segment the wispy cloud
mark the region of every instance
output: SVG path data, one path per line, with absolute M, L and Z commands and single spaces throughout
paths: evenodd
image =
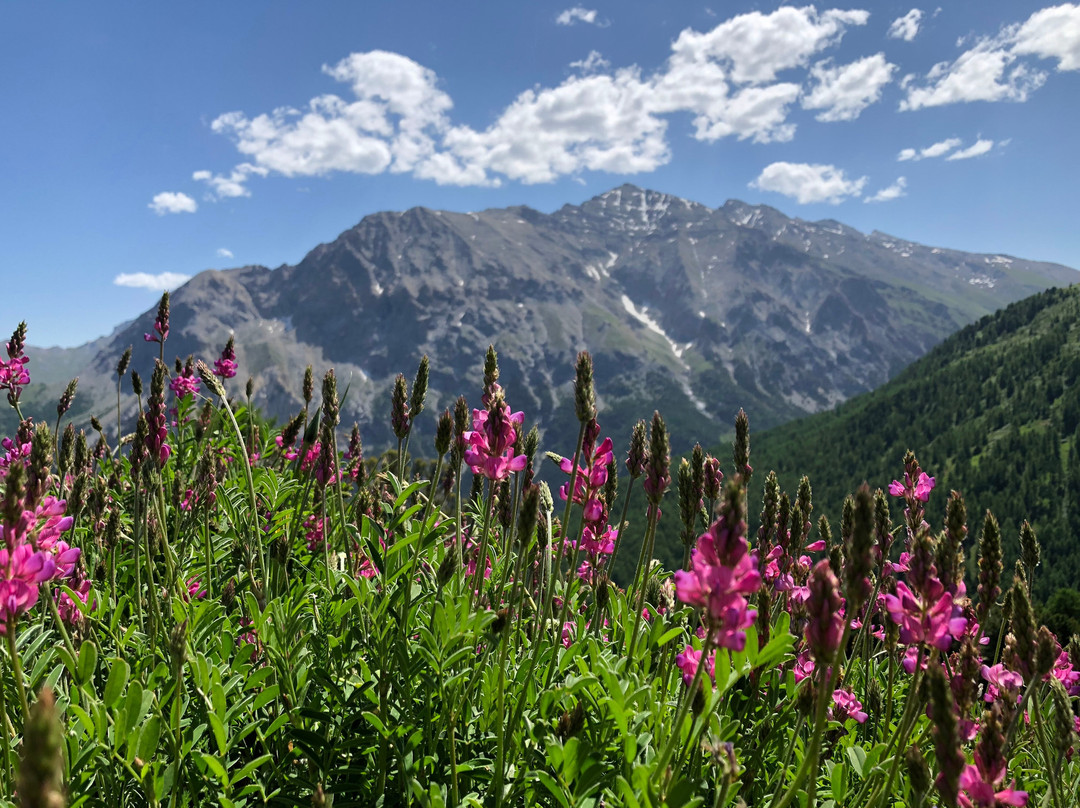
M 573 25 L 580 21 L 588 24 L 597 24 L 598 12 L 594 9 L 587 9 L 583 7 L 572 7 L 561 12 L 556 18 L 557 25 L 569 26 Z
M 570 63 L 569 67 L 579 69 L 582 73 L 589 74 L 605 70 L 610 67 L 610 62 L 601 55 L 600 51 L 592 50 L 585 59 L 575 61 Z
M 139 272 L 137 273 L 125 273 L 119 274 L 113 279 L 113 283 L 117 286 L 146 289 L 156 291 L 163 291 L 172 290 L 186 283 L 191 276 L 179 273 L 165 272 L 154 274 Z
M 868 106 L 880 100 L 882 88 L 891 81 L 897 66 L 888 62 L 882 52 L 845 65 L 833 67 L 827 62 L 818 62 L 811 70 L 811 76 L 816 80 L 816 86 L 802 98 L 801 104 L 804 109 L 822 109 L 815 119 L 826 122 L 854 120 Z
M 231 259 L 235 256 L 232 251 L 226 248 L 219 248 L 216 252 L 219 257 Z
M 947 153 L 953 149 L 961 145 L 962 141 L 960 138 L 949 138 L 935 143 L 930 146 L 917 150 L 913 148 L 904 148 L 897 156 L 897 161 L 916 161 L 928 158 L 939 157 Z
M 837 205 L 847 197 L 859 197 L 868 177 L 853 179 L 846 178 L 844 171 L 832 165 L 776 162 L 767 166 L 755 180 L 750 183 L 750 187 L 765 191 L 771 191 L 793 198 L 801 204 L 825 202 Z
M 988 153 L 994 146 L 994 141 L 989 139 L 979 139 L 975 144 L 965 149 L 953 153 L 944 159 L 949 161 L 968 159 Z
M 882 189 L 873 195 L 863 199 L 864 203 L 875 203 L 891 201 L 906 195 L 906 177 L 900 176 L 893 184 Z
M 913 40 L 918 33 L 923 13 L 920 9 L 913 8 L 906 14 L 896 19 L 892 22 L 888 31 L 888 37 L 898 39 L 909 42 Z
M 194 199 L 181 192 L 161 192 L 154 196 L 148 207 L 160 216 L 170 213 L 179 213 L 183 212 L 194 213 L 197 209 L 197 204 Z

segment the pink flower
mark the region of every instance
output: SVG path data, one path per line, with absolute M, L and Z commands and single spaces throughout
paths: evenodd
M 523 412 L 511 413 L 509 406 L 503 401 L 494 401 L 490 410 L 473 409 L 473 429 L 464 433 L 463 437 L 468 447 L 464 453 L 464 459 L 474 473 L 496 481 L 506 479 L 510 473 L 524 470 L 527 460 L 524 454 L 515 456 L 512 449 L 518 434 L 514 428 L 520 428 L 524 419 Z
M 219 359 L 215 360 L 213 373 L 223 379 L 231 378 L 235 377 L 238 365 L 235 360 L 234 339 L 230 337 Z
M 906 472 L 904 482 L 893 480 L 888 487 L 889 493 L 894 496 L 910 497 L 923 503 L 927 502 L 930 494 L 936 483 L 935 478 L 931 477 L 924 472 L 920 472 L 916 482 L 912 485 L 910 477 Z
M 183 399 L 188 396 L 196 396 L 200 391 L 200 380 L 195 371 L 193 366 L 189 363 L 176 375 L 169 381 L 169 387 L 178 399 Z
M 890 616 L 900 627 L 900 640 L 906 644 L 925 643 L 941 650 L 947 650 L 955 637 L 963 633 L 967 624 L 966 618 L 954 616 L 959 610 L 954 607 L 953 596 L 944 590 L 936 579 L 931 579 L 927 599 L 923 600 L 903 582 L 897 583 L 897 595 L 885 595 L 885 604 Z M 940 591 L 940 596 L 931 602 L 932 596 Z
M 66 591 L 61 591 L 57 596 L 57 610 L 62 620 L 69 625 L 75 625 L 79 623 L 82 616 L 81 611 Z M 90 611 L 94 610 L 96 603 L 91 598 L 91 582 L 86 578 L 76 587 L 71 588 L 81 603 L 90 605 Z
M 585 522 L 594 524 L 604 521 L 607 515 L 603 503 L 596 495 L 608 480 L 608 465 L 613 462 L 612 440 L 608 437 L 603 440 L 599 446 L 594 448 L 594 442 L 600 427 L 594 420 L 587 431 L 582 450 L 582 457 L 586 466 L 578 468 L 576 476 L 572 475 L 573 469 L 571 458 L 563 458 L 560 462 L 560 470 L 574 478 L 574 488 L 573 503 L 583 505 Z M 566 482 L 560 488 L 560 497 L 565 501 L 569 495 L 570 482 Z
M 967 764 L 961 772 L 959 785 L 960 789 L 956 802 L 962 808 L 997 808 L 1001 806 L 1027 806 L 1028 793 L 1010 788 L 995 791 L 1004 777 L 1004 770 L 995 778 L 995 773 L 982 773 L 977 765 Z
M 830 708 L 829 719 L 843 724 L 847 719 L 852 718 L 861 724 L 867 720 L 868 715 L 863 710 L 863 706 L 851 691 L 841 689 L 836 689 L 833 694 L 834 707 Z
M 1023 677 L 1019 673 L 1006 669 L 1003 664 L 999 663 L 991 667 L 983 665 L 980 670 L 983 679 L 990 684 L 984 697 L 986 702 L 992 702 L 1001 697 L 1002 690 L 1013 700 L 1019 695 L 1019 691 L 1024 683 Z
M 683 652 L 676 655 L 675 660 L 676 664 L 682 672 L 683 683 L 688 686 L 692 683 L 697 671 L 702 655 L 702 651 L 687 645 Z M 715 651 L 712 651 L 706 661 L 705 672 L 711 681 L 715 684 Z
M 186 580 L 187 593 L 188 599 L 205 599 L 207 592 L 203 587 L 199 577 L 193 577 Z
M 1073 669 L 1067 652 L 1061 651 L 1050 674 L 1043 678 L 1048 679 L 1052 676 L 1060 681 L 1070 696 L 1080 695 L 1080 672 Z
M 795 681 L 797 683 L 810 676 L 813 672 L 816 666 L 815 662 L 811 656 L 808 649 L 804 649 L 796 657 L 793 670 Z
M 806 629 L 806 640 L 816 660 L 827 662 L 831 660 L 840 644 L 844 630 L 844 611 L 843 600 L 839 593 L 840 585 L 827 560 L 821 560 L 811 571 L 808 586 L 808 595 L 805 605 L 809 620 Z

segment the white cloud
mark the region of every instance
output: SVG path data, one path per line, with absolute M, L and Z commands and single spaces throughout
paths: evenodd
M 918 160 L 942 156 L 960 145 L 963 141 L 959 138 L 950 138 L 937 142 L 928 147 L 918 150 L 911 148 L 906 148 L 901 151 L 897 157 L 898 161 Z
M 1080 4 L 1065 4 L 1043 9 L 1034 13 L 1020 27 L 1016 32 L 1013 53 L 1022 55 L 1031 54 L 1041 58 L 1055 58 L 1059 60 L 1057 67 L 1059 71 L 1080 70 Z
M 880 202 L 891 201 L 906 195 L 906 177 L 900 176 L 893 184 L 882 189 L 872 196 L 864 198 L 864 203 L 876 203 Z
M 915 110 L 925 107 L 972 101 L 1026 101 L 1030 94 L 1045 84 L 1047 73 L 1022 58 L 1057 59 L 1057 71 L 1080 70 L 1080 4 L 1069 3 L 1038 10 L 1022 23 L 1003 26 L 997 35 L 980 38 L 953 62 L 940 62 L 932 68 L 921 85 L 907 85 L 908 96 L 901 103 L 900 110 Z M 962 47 L 965 39 L 961 38 L 957 44 Z
M 830 45 L 837 44 L 849 25 L 865 25 L 870 13 L 863 10 L 827 10 L 819 14 L 812 5 L 804 8 L 782 7 L 767 16 L 757 11 L 737 16 L 722 23 L 704 34 L 688 28 L 683 31 L 672 46 L 675 59 L 697 62 L 716 60 L 730 65 L 730 76 L 734 82 L 758 84 L 774 80 L 779 71 L 806 65 L 810 57 Z
M 195 171 L 192 176 L 193 180 L 207 182 L 217 199 L 244 197 L 250 196 L 250 192 L 244 184 L 251 175 L 266 176 L 270 172 L 266 167 L 254 165 L 250 163 L 241 163 L 232 170 L 229 175 L 219 175 L 207 170 Z
M 547 182 L 585 170 L 628 173 L 651 171 L 670 160 L 666 115 L 689 114 L 693 137 L 706 142 L 730 136 L 762 143 L 792 140 L 796 126 L 787 120 L 790 109 L 800 98 L 805 69 L 815 55 L 838 42 L 849 26 L 864 25 L 868 11 L 817 10 L 809 6 L 736 16 L 703 33 L 686 28 L 672 44 L 670 58 L 651 74 L 634 65 L 613 70 L 597 51 L 570 66 L 578 71 L 553 88 L 538 86 L 518 94 L 485 129 L 451 122 L 452 102 L 433 71 L 400 54 L 378 51 L 353 54 L 323 72 L 351 87 L 352 99 L 332 94 L 317 96 L 301 109 L 285 107 L 251 117 L 243 112 L 225 113 L 212 122 L 212 130 L 230 137 L 245 160 L 228 173 L 197 172 L 217 197 L 247 195 L 246 180 L 253 175 L 314 176 L 341 172 L 365 174 L 404 172 L 442 184 L 494 186 L 507 179 L 528 183 Z M 881 84 L 890 79 L 893 67 L 877 56 L 841 67 L 818 66 L 818 84 L 808 97 L 825 120 L 849 119 L 876 98 Z M 590 9 L 567 9 L 567 21 L 585 21 Z M 797 68 L 804 72 L 779 81 L 777 75 Z
M 801 204 L 824 202 L 837 205 L 846 197 L 858 197 L 867 181 L 866 176 L 856 179 L 848 179 L 842 170 L 831 165 L 776 162 L 767 166 L 755 180 L 750 183 L 750 187 L 782 194 L 793 198 Z
M 197 204 L 194 199 L 181 192 L 163 192 L 155 195 L 148 207 L 160 216 L 168 213 L 195 212 L 197 208 Z
M 219 257 L 231 259 L 235 256 L 232 251 L 226 248 L 219 248 L 216 252 Z
M 825 122 L 853 120 L 869 105 L 880 100 L 882 87 L 889 82 L 898 66 L 888 63 L 882 52 L 842 66 L 833 67 L 828 61 L 819 62 L 812 67 L 810 73 L 817 83 L 811 92 L 803 96 L 801 104 L 804 109 L 824 109 L 815 119 Z
M 596 24 L 597 20 L 597 10 L 593 9 L 586 9 L 582 7 L 572 7 L 561 12 L 556 18 L 556 23 L 560 25 L 567 26 L 573 25 L 579 21 L 591 24 Z
M 994 141 L 989 139 L 979 139 L 975 144 L 965 149 L 953 153 L 945 159 L 949 161 L 968 159 L 984 154 L 990 151 L 994 145 Z
M 888 37 L 898 39 L 909 42 L 913 40 L 918 32 L 923 13 L 920 9 L 913 8 L 906 14 L 896 19 L 892 22 L 888 31 Z
M 147 289 L 157 291 L 163 291 L 172 290 L 184 284 L 191 278 L 187 275 L 171 272 L 164 272 L 157 274 L 139 272 L 137 273 L 121 273 L 114 278 L 113 283 L 118 286 Z
M 572 68 L 577 68 L 583 73 L 587 74 L 602 71 L 610 67 L 610 62 L 603 57 L 601 53 L 592 49 L 585 59 L 572 62 L 568 65 Z
M 900 110 L 912 110 L 961 102 L 980 101 L 1026 101 L 1029 94 L 1044 83 L 1047 74 L 1032 69 L 1023 63 L 1017 63 L 1014 55 L 995 40 L 983 40 L 952 62 L 937 63 L 926 76 L 927 83 L 923 86 L 909 85 L 907 98 L 900 103 Z

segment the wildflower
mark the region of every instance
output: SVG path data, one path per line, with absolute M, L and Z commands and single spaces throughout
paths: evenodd
M 144 341 L 149 342 L 156 342 L 163 345 L 169 334 L 169 292 L 165 291 L 159 304 L 158 311 L 153 326 L 153 333 L 144 333 Z
M 159 467 L 164 466 L 171 454 L 171 448 L 167 442 L 167 422 L 164 403 L 164 386 L 167 373 L 165 365 L 158 359 L 152 376 L 150 395 L 147 402 L 146 419 L 146 425 L 148 429 L 145 439 L 145 446 L 151 458 L 157 462 Z M 169 293 L 165 293 L 166 300 Z
M 573 496 L 574 503 L 583 505 L 585 522 L 593 524 L 601 523 L 606 517 L 606 509 L 599 493 L 608 480 L 609 474 L 608 467 L 613 461 L 613 444 L 610 437 L 604 439 L 599 446 L 595 446 L 595 440 L 599 431 L 599 426 L 594 419 L 586 430 L 586 434 L 582 449 L 583 467 L 578 466 L 577 475 L 573 475 L 572 460 L 564 457 L 558 465 L 563 472 L 572 476 L 575 488 Z M 566 482 L 560 488 L 560 497 L 564 500 L 568 499 L 570 483 Z
M 23 354 L 27 328 L 25 322 L 21 322 L 13 333 L 11 339 L 5 344 L 8 357 L 6 361 L 0 360 L 0 390 L 7 389 L 9 402 L 14 406 L 18 401 L 23 388 L 30 383 L 30 376 L 25 366 L 30 360 Z
M 200 600 L 205 598 L 207 593 L 203 586 L 200 578 L 196 576 L 186 580 L 186 588 L 188 599 L 193 599 Z
M 683 652 L 676 655 L 675 660 L 676 664 L 682 672 L 682 678 L 685 685 L 689 686 L 693 681 L 702 657 L 702 650 L 687 645 Z M 711 680 L 715 683 L 715 651 L 712 651 L 706 659 L 705 664 L 705 671 Z
M 177 398 L 181 400 L 188 396 L 197 396 L 200 391 L 200 382 L 194 367 L 192 357 L 189 356 L 186 363 L 169 382 L 169 387 Z
M 953 639 L 963 633 L 967 625 L 966 618 L 954 616 L 959 610 L 954 607 L 953 598 L 936 579 L 931 579 L 930 593 L 922 597 L 916 594 L 903 582 L 897 583 L 897 595 L 885 595 L 885 604 L 891 618 L 900 628 L 900 640 L 906 644 L 924 643 L 942 650 L 947 650 Z M 933 597 L 934 591 L 939 596 Z
M 510 406 L 497 396 L 487 410 L 473 409 L 473 429 L 462 433 L 467 447 L 464 452 L 464 460 L 475 474 L 497 481 L 505 480 L 512 471 L 523 471 L 527 462 L 526 454 L 514 455 L 513 448 L 517 435 L 516 428 L 520 429 L 524 419 L 523 412 L 511 413 Z
M 829 711 L 829 719 L 842 724 L 850 717 L 861 724 L 867 720 L 868 716 L 862 705 L 851 691 L 843 689 L 837 689 L 832 694 L 833 705 Z
M 816 667 L 816 663 L 810 654 L 809 649 L 803 649 L 796 657 L 793 669 L 794 678 L 796 683 L 800 682 L 807 677 L 811 676 Z
M 82 612 L 65 590 L 57 594 L 57 610 L 61 619 L 69 626 L 77 625 L 81 622 Z M 68 587 L 73 591 L 80 602 L 89 606 L 92 612 L 96 604 L 91 598 L 91 580 L 84 579 L 76 586 Z
M 757 612 L 749 608 L 745 596 L 752 594 L 761 586 L 761 577 L 757 569 L 757 556 L 750 553 L 745 537 L 746 524 L 741 517 L 741 486 L 734 484 L 728 487 L 726 500 L 720 515 L 707 532 L 701 535 L 693 552 L 690 570 L 679 570 L 674 574 L 676 593 L 680 601 L 703 608 L 705 622 L 719 646 L 741 651 L 745 646 L 745 629 L 754 622 Z
M 219 359 L 215 360 L 213 374 L 223 379 L 233 378 L 236 374 L 238 366 L 236 361 L 234 337 L 230 336 L 223 350 Z
M 822 559 L 811 571 L 808 586 L 809 592 L 806 602 L 806 609 L 810 620 L 806 629 L 806 638 L 811 652 L 816 660 L 827 663 L 831 661 L 841 641 L 844 629 L 844 614 L 843 601 L 839 593 L 839 582 L 833 573 L 828 561 Z
M 924 503 L 928 501 L 929 495 L 936 483 L 935 478 L 929 476 L 925 472 L 921 472 L 913 486 L 909 475 L 905 472 L 905 481 L 901 482 L 894 479 L 889 485 L 888 490 L 891 495 L 901 497 L 912 497 L 917 500 Z
M 1006 775 L 1007 763 L 1004 756 L 1004 739 L 1001 727 L 1001 708 L 996 705 L 985 713 L 982 735 L 974 752 L 974 764 L 967 764 L 960 773 L 957 803 L 961 808 L 998 808 L 1002 806 L 1027 806 L 1028 793 L 1014 789 L 1011 783 L 1008 788 L 1000 788 Z
M 1020 673 L 1007 669 L 1001 662 L 993 666 L 982 666 L 980 672 L 983 679 L 990 684 L 984 697 L 986 702 L 993 702 L 1001 698 L 1003 691 L 1013 702 L 1019 695 L 1019 691 L 1025 681 Z

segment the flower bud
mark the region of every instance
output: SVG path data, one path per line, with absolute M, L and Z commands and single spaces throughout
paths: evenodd
M 313 397 L 314 389 L 313 370 L 310 364 L 305 369 L 302 385 L 302 394 L 305 404 L 305 408 L 309 405 Z
M 30 710 L 23 734 L 22 753 L 17 775 L 16 786 L 20 805 L 38 808 L 63 808 L 66 803 L 63 784 L 64 762 L 63 758 L 64 734 L 56 708 L 54 692 L 46 686 L 41 689 Z
M 735 439 L 733 443 L 733 459 L 736 473 L 742 477 L 744 485 L 749 484 L 753 469 L 749 464 L 750 454 L 749 421 L 744 409 L 740 409 L 735 421 Z
M 412 385 L 409 409 L 410 416 L 413 421 L 423 411 L 429 382 L 429 360 L 426 354 L 421 359 Z
M 1020 532 L 1021 557 L 1027 572 L 1027 583 L 1029 590 L 1032 586 L 1035 570 L 1040 560 L 1040 546 L 1034 530 L 1026 519 L 1022 524 Z
M 440 457 L 446 454 L 450 448 L 453 435 L 453 417 L 450 410 L 446 409 L 441 415 L 438 420 L 435 440 L 435 448 L 437 453 Z
M 70 380 L 61 396 L 57 405 L 57 414 L 58 418 L 63 416 L 70 408 L 73 402 L 78 383 L 78 376 Z
M 398 374 L 395 380 L 392 395 L 392 415 L 391 420 L 393 431 L 398 440 L 403 440 L 408 435 L 410 426 L 408 398 L 404 374 Z
M 626 463 L 626 467 L 632 480 L 636 479 L 644 473 L 649 458 L 647 436 L 647 426 L 644 420 L 639 420 L 633 429 Z
M 118 363 L 116 371 L 118 378 L 122 378 L 126 374 L 131 362 L 133 347 L 129 345 L 123 353 Z
M 979 565 L 979 582 L 978 587 L 979 601 L 976 610 L 976 619 L 980 624 L 984 624 L 991 608 L 1000 594 L 1000 582 L 1002 570 L 1002 556 L 999 527 L 997 521 L 988 509 L 985 516 L 979 543 L 980 552 Z
M 595 399 L 595 391 L 593 375 L 593 365 L 591 355 L 586 351 L 580 351 L 577 357 L 575 376 L 575 411 L 579 422 L 585 424 L 595 419 L 597 413 Z

